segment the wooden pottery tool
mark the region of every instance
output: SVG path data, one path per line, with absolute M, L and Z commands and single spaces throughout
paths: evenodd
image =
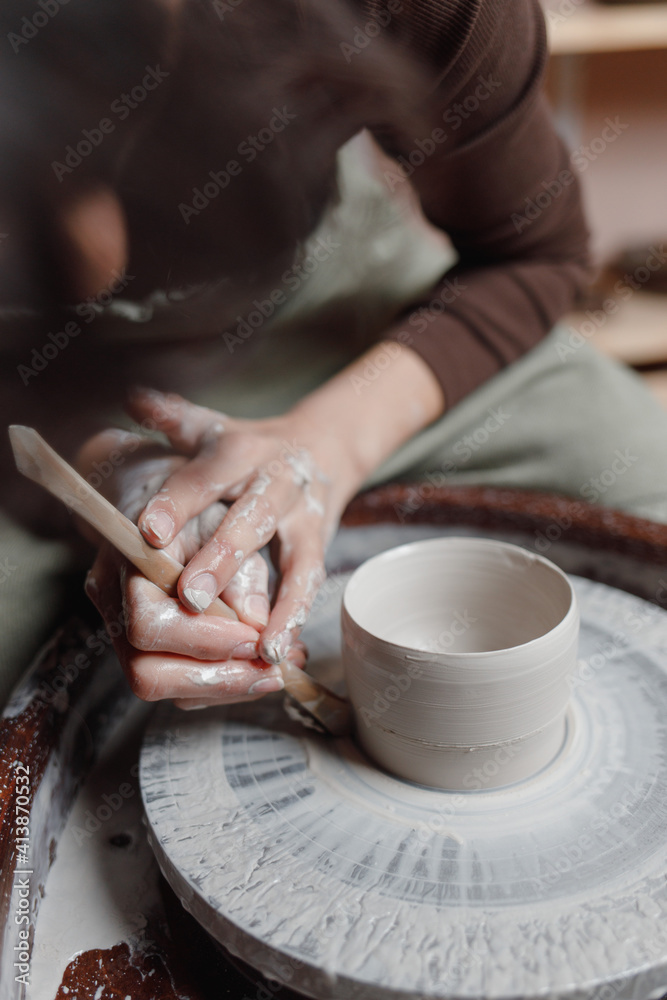
M 151 581 L 168 595 L 177 598 L 177 582 L 184 567 L 166 553 L 149 545 L 135 525 L 97 491 L 59 455 L 54 451 L 33 428 L 13 424 L 8 430 L 17 466 L 20 472 L 46 489 L 82 517 Z M 351 711 L 349 702 L 329 690 L 291 663 L 284 661 L 279 664 L 284 681 L 288 714 L 310 727 L 325 731 L 334 736 L 346 735 L 351 728 Z M 203 613 L 238 620 L 235 611 L 218 598 Z

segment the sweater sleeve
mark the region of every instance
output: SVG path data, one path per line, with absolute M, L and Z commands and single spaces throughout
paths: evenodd
M 447 233 L 459 255 L 458 263 L 422 301 L 414 303 L 386 334 L 414 348 L 431 367 L 443 388 L 447 409 L 538 343 L 572 305 L 589 279 L 588 235 L 582 212 L 579 183 L 568 154 L 555 131 L 541 87 L 547 52 L 544 18 L 537 0 L 404 0 L 392 27 L 397 40 L 409 46 L 437 77 L 421 134 L 393 143 L 379 133 L 378 138 L 399 162 L 393 184 L 411 178 L 428 219 Z M 379 0 L 366 0 L 376 10 Z

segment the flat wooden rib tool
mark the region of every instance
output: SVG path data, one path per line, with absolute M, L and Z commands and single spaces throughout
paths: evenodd
M 84 519 L 152 582 L 168 595 L 178 599 L 177 583 L 184 566 L 166 553 L 149 545 L 135 525 L 99 493 L 44 441 L 34 429 L 19 425 L 11 425 L 9 433 L 17 467 L 21 473 L 45 488 Z M 349 702 L 330 691 L 292 663 L 283 660 L 279 665 L 282 673 L 291 717 L 297 715 L 301 721 L 336 736 L 346 735 L 351 729 L 351 707 Z M 203 613 L 238 620 L 235 611 L 218 598 Z

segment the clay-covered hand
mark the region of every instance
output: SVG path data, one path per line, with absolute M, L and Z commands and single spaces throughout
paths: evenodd
M 185 527 L 220 498 L 231 503 L 228 511 L 200 548 L 186 553 L 188 560 L 177 587 L 182 604 L 196 612 L 205 610 L 217 595 L 226 595 L 243 566 L 254 567 L 258 550 L 272 542 L 272 555 L 281 579 L 272 609 L 256 588 L 246 588 L 245 621 L 253 621 L 262 629 L 258 652 L 268 664 L 278 664 L 292 649 L 323 579 L 325 547 L 338 522 L 342 509 L 359 484 L 359 473 L 347 459 L 341 439 L 313 421 L 293 414 L 262 420 L 233 419 L 212 410 L 192 404 L 178 396 L 137 389 L 131 398 L 129 411 L 138 421 L 150 419 L 168 438 L 173 448 L 189 459 L 168 477 L 160 490 L 153 495 L 138 518 L 139 529 L 153 546 L 170 547 Z
M 151 469 L 135 435 L 105 443 L 99 436 L 83 452 L 79 464 L 99 476 L 113 467 L 110 483 L 121 484 L 122 498 L 110 498 L 138 523 L 146 539 L 186 563 L 178 584 L 179 601 L 167 597 L 127 566 L 121 583 L 117 556 L 102 549 L 88 589 L 112 629 L 127 620 L 127 629 L 114 641 L 137 694 L 151 698 L 171 697 L 191 705 L 256 697 L 256 679 L 281 684 L 276 665 L 286 657 L 303 666 L 306 652 L 297 639 L 324 576 L 324 552 L 345 506 L 367 477 L 395 449 L 442 413 L 445 399 L 432 372 L 416 352 L 392 342 L 380 342 L 281 416 L 260 420 L 234 419 L 171 395 L 138 389 L 130 399 L 129 412 L 141 425 L 165 433 L 175 453 L 155 458 Z M 268 542 L 281 580 L 271 608 L 267 593 L 266 566 L 258 552 Z M 233 623 L 201 614 L 218 594 L 234 608 L 242 621 Z M 136 466 L 122 457 L 136 447 Z M 107 448 L 106 465 L 97 458 Z
M 255 699 L 284 686 L 279 667 L 268 667 L 258 654 L 259 633 L 265 623 L 268 605 L 268 568 L 264 559 L 255 552 L 237 568 L 221 596 L 239 617 L 239 622 L 189 612 L 179 600 L 168 596 L 150 582 L 109 545 L 103 542 L 86 582 L 86 592 L 101 613 L 109 635 L 132 688 L 139 698 L 151 701 L 171 697 L 179 707 L 190 708 Z M 171 455 L 134 435 L 112 429 L 94 437 L 82 450 L 77 463 L 83 474 L 134 521 L 147 500 L 184 461 L 182 457 Z M 185 523 L 165 550 L 181 563 L 187 563 L 211 537 L 228 511 L 225 505 L 215 501 Z M 304 644 L 298 643 L 290 650 L 289 659 L 301 668 L 305 664 Z

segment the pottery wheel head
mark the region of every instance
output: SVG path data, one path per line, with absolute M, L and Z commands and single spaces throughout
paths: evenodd
M 580 659 L 575 670 L 564 738 L 554 761 L 535 776 L 502 789 L 488 787 L 505 761 L 492 759 L 470 777 L 470 791 L 445 792 L 402 781 L 376 768 L 352 740 L 333 740 L 308 732 L 285 717 L 279 695 L 248 705 L 187 714 L 163 704 L 146 737 L 141 764 L 141 784 L 151 842 L 164 873 L 188 909 L 215 938 L 265 975 L 309 996 L 353 1000 L 476 998 L 645 998 L 667 984 L 667 614 L 647 603 L 603 585 L 573 578 L 581 612 Z M 313 672 L 330 685 L 341 681 L 339 623 L 341 584 L 317 609 L 307 627 Z

